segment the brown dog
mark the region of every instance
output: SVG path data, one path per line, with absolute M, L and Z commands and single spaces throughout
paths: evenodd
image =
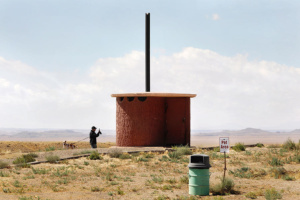
M 67 149 L 71 148 L 72 149 L 76 148 L 75 144 L 73 143 L 68 144 L 66 141 L 64 142 L 63 143 L 63 148 L 67 148 Z

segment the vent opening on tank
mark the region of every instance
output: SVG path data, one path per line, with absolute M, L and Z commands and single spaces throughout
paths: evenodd
M 130 102 L 134 100 L 134 97 L 127 97 L 127 100 Z
M 143 102 L 148 98 L 146 97 L 138 97 L 138 100 L 142 102 Z

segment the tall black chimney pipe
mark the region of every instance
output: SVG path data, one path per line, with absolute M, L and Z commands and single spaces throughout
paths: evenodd
M 146 13 L 145 16 L 145 67 L 146 85 L 146 92 L 150 92 L 150 13 Z

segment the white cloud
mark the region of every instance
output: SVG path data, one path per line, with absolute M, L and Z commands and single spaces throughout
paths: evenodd
M 299 128 L 300 120 L 300 109 L 299 105 L 300 99 L 300 69 L 265 61 L 249 61 L 246 55 L 237 55 L 233 57 L 226 57 L 209 50 L 204 50 L 190 47 L 170 56 L 151 57 L 151 91 L 162 92 L 196 93 L 197 97 L 192 100 L 192 129 L 243 128 L 247 127 L 268 128 Z M 19 62 L 0 59 L 0 127 L 87 128 L 93 125 L 115 129 L 115 99 L 110 97 L 111 93 L 130 92 L 144 92 L 144 53 L 135 51 L 124 56 L 116 58 L 101 58 L 91 67 L 87 73 L 69 73 L 69 76 L 65 76 L 43 72 Z
M 219 20 L 220 18 L 218 14 L 213 14 L 212 17 L 213 20 Z

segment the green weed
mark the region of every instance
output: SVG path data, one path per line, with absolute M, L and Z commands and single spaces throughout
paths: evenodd
M 53 146 L 49 147 L 48 147 L 44 150 L 47 151 L 54 151 L 55 149 L 55 147 Z
M 244 144 L 239 142 L 240 143 L 236 143 L 232 148 L 234 150 L 238 152 L 242 151 L 246 151 L 244 150 L 246 149 Z
M 269 172 L 271 176 L 277 179 L 280 178 L 288 172 L 282 167 L 274 167 L 270 169 Z
M 265 146 L 261 143 L 257 143 L 256 146 L 260 148 Z
M 131 155 L 127 154 L 121 154 L 119 157 L 119 159 L 131 159 Z
M 286 175 L 281 177 L 283 178 L 281 179 L 288 181 L 292 181 L 296 180 L 295 177 L 289 176 L 290 175 Z
M 296 149 L 296 145 L 295 142 L 293 142 L 289 137 L 288 140 L 283 143 L 282 148 L 288 150 L 295 150 Z
M 267 189 L 265 192 L 265 196 L 266 200 L 272 200 L 281 199 L 282 197 L 281 193 L 276 191 L 276 189 L 274 188 L 270 189 Z
M 273 166 L 283 166 L 283 162 L 278 158 L 276 157 L 272 157 L 272 160 L 270 161 L 269 162 L 270 165 Z
M 101 157 L 99 153 L 97 151 L 93 151 L 89 157 L 91 160 L 101 160 L 104 158 L 102 157 Z
M 190 183 L 189 182 L 189 180 L 188 176 L 184 176 L 180 177 L 180 182 L 186 184 Z
M 210 191 L 211 191 L 213 195 L 223 195 L 227 194 L 234 193 L 234 189 L 233 191 L 234 186 L 234 182 L 233 180 L 229 178 L 225 178 L 224 181 L 221 177 L 220 179 L 220 183 L 217 184 L 212 186 L 210 189 Z
M 10 165 L 8 163 L 1 161 L 0 162 L 0 169 L 3 169 L 8 167 Z
M 50 163 L 57 163 L 60 159 L 60 157 L 56 155 L 48 155 L 50 156 L 46 156 L 46 160 Z
M 108 155 L 112 158 L 119 158 L 122 154 L 122 150 L 117 148 L 113 148 L 115 149 L 110 149 L 108 153 Z
M 252 199 L 256 199 L 257 197 L 256 193 L 252 192 L 250 192 L 246 194 L 245 197 Z
M 35 168 L 31 167 L 33 173 L 36 174 L 46 174 L 50 171 L 43 168 L 39 169 L 40 168 Z
M 0 177 L 9 177 L 9 174 L 2 171 L 0 171 Z

